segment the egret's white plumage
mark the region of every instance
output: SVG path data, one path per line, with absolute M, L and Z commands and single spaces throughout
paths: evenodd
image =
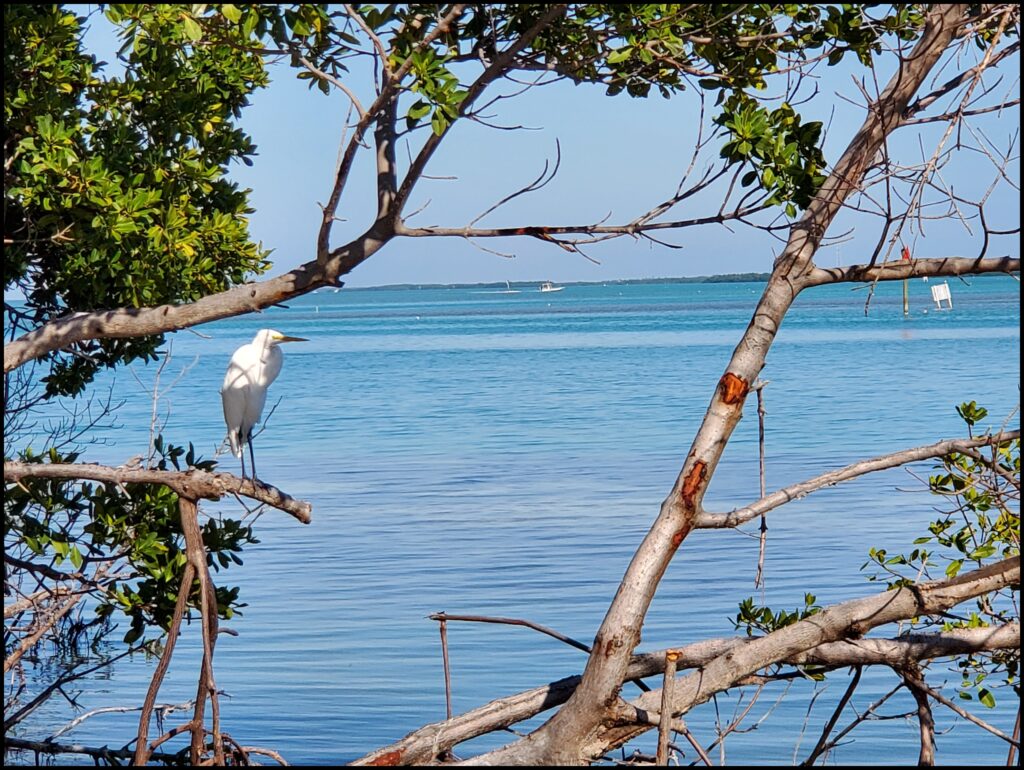
M 251 435 L 254 427 L 260 421 L 267 395 L 267 389 L 280 373 L 284 357 L 278 346 L 281 342 L 304 341 L 304 338 L 290 337 L 271 329 L 262 329 L 256 335 L 253 341 L 238 348 L 230 360 L 221 391 L 224 415 L 228 431 L 228 439 L 232 453 L 242 461 L 242 473 L 244 478 L 245 473 L 243 446 L 248 443 L 252 464 L 252 479 L 256 477 Z

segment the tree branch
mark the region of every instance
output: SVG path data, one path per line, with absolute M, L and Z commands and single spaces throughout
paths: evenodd
M 114 759 L 124 759 L 133 760 L 134 752 L 129 749 L 113 749 L 106 747 L 92 747 L 79 744 L 64 744 L 47 741 L 34 741 L 9 736 L 5 736 L 4 741 L 6 750 L 21 750 L 53 755 L 58 754 L 80 754 L 90 756 L 97 760 L 106 760 L 110 763 Z M 152 753 L 150 759 L 157 760 L 170 764 L 180 764 L 181 760 L 180 754 L 161 753 Z
M 475 101 L 489 84 L 506 72 L 517 54 L 533 41 L 536 35 L 546 27 L 556 18 L 566 12 L 567 4 L 554 4 L 547 9 L 532 27 L 525 32 L 516 40 L 499 53 L 467 90 L 467 95 L 458 106 L 456 118 L 464 116 Z M 395 215 L 399 216 L 427 164 L 455 121 L 454 121 L 440 134 L 431 134 L 426 140 L 407 171 L 395 198 Z
M 111 484 L 141 483 L 165 485 L 181 496 L 190 499 L 207 499 L 218 500 L 228 493 L 243 496 L 282 510 L 306 525 L 310 523 L 312 507 L 309 503 L 295 499 L 275 487 L 262 482 L 243 479 L 228 473 L 212 473 L 192 468 L 186 471 L 164 471 L 135 468 L 118 468 L 96 464 L 50 464 L 9 461 L 4 463 L 4 480 L 10 482 L 15 482 L 28 478 L 43 478 L 77 480 L 91 480 Z
M 941 86 L 928 94 L 921 96 L 908 106 L 902 117 L 901 123 L 920 122 L 910 120 L 944 95 L 951 92 L 968 81 L 975 78 L 986 69 L 996 65 L 1002 60 L 1019 51 L 1020 45 L 1019 40 L 1014 42 L 988 59 L 950 79 Z
M 339 201 L 356 153 L 370 124 L 381 118 L 381 111 L 393 96 L 398 81 L 411 68 L 411 56 L 399 68 L 358 122 L 337 170 L 330 198 L 325 206 L 317 241 L 317 257 L 289 272 L 266 281 L 246 284 L 182 305 L 166 305 L 150 308 L 125 308 L 76 313 L 51 321 L 6 344 L 4 350 L 4 372 L 10 371 L 29 361 L 88 339 L 127 338 L 159 334 L 263 309 L 324 286 L 337 285 L 339 279 L 381 248 L 393 235 L 388 222 L 398 216 L 412 188 L 444 134 L 430 136 L 411 166 L 386 217 L 380 218 L 364 233 L 343 246 L 330 250 L 330 233 Z M 556 5 L 546 11 L 538 22 L 489 66 L 470 89 L 470 95 L 460 106 L 460 117 L 486 86 L 505 71 L 513 56 L 530 42 L 537 32 L 566 10 L 566 5 Z M 437 38 L 466 6 L 457 3 L 421 43 L 428 44 Z
M 655 223 L 639 221 L 645 219 L 645 215 L 631 222 L 619 225 L 584 224 L 574 225 L 536 225 L 516 227 L 485 228 L 459 227 L 452 228 L 432 227 L 409 228 L 403 225 L 396 230 L 396 234 L 411 237 L 444 237 L 487 238 L 529 236 L 550 240 L 551 236 L 576 233 L 588 235 L 637 235 L 651 231 L 674 229 L 711 224 L 721 224 L 728 221 L 745 217 L 767 208 L 767 205 L 757 205 L 729 212 L 683 220 Z
M 814 491 L 853 479 L 863 475 L 931 458 L 944 456 L 952 452 L 962 452 L 976 447 L 1002 444 L 1020 438 L 1020 430 L 972 439 L 947 439 L 934 444 L 909 449 L 857 462 L 840 469 L 824 473 L 811 479 L 788 486 L 762 498 L 751 505 L 726 513 L 702 512 L 696 519 L 694 528 L 720 528 L 735 527 L 793 500 L 802 498 Z
M 956 277 L 969 274 L 1020 272 L 1021 266 L 1020 259 L 1008 256 L 988 258 L 952 257 L 893 261 L 875 265 L 854 265 L 830 268 L 813 267 L 804 279 L 804 286 L 815 286 L 845 282 L 867 282 L 899 280 L 918 277 Z
M 415 765 L 428 763 L 444 752 L 467 740 L 508 727 L 564 703 L 579 684 L 581 676 L 571 676 L 555 682 L 497 700 L 443 722 L 427 725 L 412 732 L 399 741 L 376 750 L 354 761 L 353 765 L 392 764 Z M 793 665 L 819 665 L 831 668 L 868 665 L 900 666 L 908 662 L 996 649 L 1014 649 L 1020 645 L 1020 623 L 1011 623 L 997 628 L 959 629 L 942 633 L 910 634 L 894 639 L 865 639 L 830 642 L 798 654 L 783 662 Z M 699 668 L 731 650 L 751 643 L 753 639 L 736 637 L 707 640 L 671 649 L 678 653 L 677 668 L 681 670 Z M 629 680 L 657 675 L 664 670 L 668 649 L 634 656 L 627 672 Z
M 45 619 L 41 621 L 39 627 L 26 636 L 5 656 L 3 669 L 5 674 L 18 663 L 25 653 L 29 650 L 75 606 L 86 596 L 86 592 L 65 594 L 56 610 L 49 610 Z M 103 564 L 97 568 L 93 578 L 94 582 L 100 580 L 109 569 L 109 565 Z
M 821 735 L 814 748 L 811 752 L 811 756 L 817 756 L 823 751 L 829 736 L 839 718 L 860 682 L 863 670 L 862 666 L 859 665 L 855 667 L 854 673 L 843 695 L 833 711 L 831 716 L 823 728 Z
M 766 667 L 809 651 L 818 645 L 845 637 L 858 637 L 878 626 L 918 616 L 943 612 L 963 601 L 1018 583 L 1020 579 L 1020 556 L 1014 556 L 948 580 L 925 582 L 834 605 L 814 615 L 729 651 L 676 682 L 672 714 L 684 714 L 717 693 L 728 689 L 744 678 Z M 597 756 L 624 744 L 650 727 L 632 726 L 608 728 L 587 747 L 586 755 Z M 658 709 L 660 692 L 653 690 L 630 703 L 631 707 L 653 710 Z
M 897 669 L 897 673 L 901 676 L 915 700 L 919 725 L 920 747 L 918 766 L 933 766 L 935 762 L 935 743 L 934 739 L 935 727 L 934 717 L 926 694 L 923 677 L 918 667 L 909 664 L 902 669 Z
M 922 693 L 927 695 L 946 706 L 965 719 L 973 723 L 1014 746 L 1019 748 L 1019 742 L 996 728 L 971 714 L 954 702 L 927 686 L 922 677 L 915 676 L 913 670 L 909 672 L 905 671 L 900 672 L 904 679 L 907 680 L 908 686 L 912 686 Z

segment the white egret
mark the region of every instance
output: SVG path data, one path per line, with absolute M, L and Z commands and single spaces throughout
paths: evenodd
M 260 421 L 269 386 L 277 377 L 283 364 L 283 352 L 277 347 L 282 342 L 308 341 L 304 338 L 292 337 L 271 329 L 262 329 L 256 335 L 253 341 L 238 348 L 231 358 L 221 390 L 223 408 L 231 451 L 242 462 L 242 476 L 245 477 L 243 445 L 248 444 L 251 462 L 251 479 L 256 480 L 255 464 L 252 443 L 252 432 L 255 425 Z

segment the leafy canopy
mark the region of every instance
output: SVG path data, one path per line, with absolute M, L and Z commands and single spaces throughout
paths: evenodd
M 21 287 L 28 304 L 6 310 L 8 329 L 24 332 L 68 312 L 188 301 L 225 289 L 267 269 L 266 252 L 248 238 L 248 196 L 226 177 L 231 161 L 249 162 L 256 149 L 236 123 L 252 92 L 268 83 L 265 57 L 287 54 L 300 77 L 329 93 L 328 77 L 345 80 L 351 60 L 382 46 L 393 71 L 409 64 L 398 89 L 407 130 L 426 122 L 440 136 L 463 115 L 469 65 L 486 65 L 551 11 L 551 4 L 471 4 L 452 16 L 453 5 L 403 4 L 358 6 L 353 12 L 324 4 L 252 5 L 221 4 L 109 5 L 105 16 L 122 29 L 124 74 L 112 75 L 81 47 L 86 20 L 60 5 L 5 5 L 5 289 Z M 578 82 L 603 84 L 609 95 L 647 96 L 653 88 L 666 97 L 692 86 L 709 91 L 716 99 L 715 122 L 726 134 L 720 156 L 745 171 L 739 183 L 768 191 L 767 205 L 783 205 L 790 217 L 807 204 L 824 179 L 820 122 L 803 123 L 791 104 L 767 100 L 768 79 L 822 61 L 834 66 L 850 52 L 867 66 L 887 38 L 913 40 L 922 28 L 921 6 L 769 4 L 571 4 L 532 39 L 511 64 L 512 69 L 554 72 Z M 47 394 L 78 394 L 101 367 L 154 356 L 162 337 L 78 343 L 73 351 L 51 355 Z M 442 30 L 438 21 L 451 15 L 452 23 Z
M 195 46 L 189 34 L 190 15 L 177 6 L 110 8 L 107 14 L 117 22 L 131 14 L 124 75 L 103 75 L 104 64 L 81 50 L 85 20 L 68 9 L 47 5 L 10 4 L 4 7 L 5 290 L 20 286 L 27 300 L 23 307 L 6 307 L 7 327 L 26 331 L 67 312 L 190 301 L 225 288 L 267 268 L 266 253 L 248 237 L 248 196 L 225 176 L 231 160 L 249 161 L 256 148 L 235 122 L 250 93 L 268 82 L 260 56 L 219 46 Z M 45 381 L 48 394 L 78 394 L 101 367 L 154 356 L 162 337 L 88 342 L 76 346 L 75 355 L 55 354 Z

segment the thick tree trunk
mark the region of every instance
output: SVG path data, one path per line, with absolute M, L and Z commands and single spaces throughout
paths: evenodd
M 659 514 L 631 562 L 594 641 L 593 649 L 579 687 L 566 705 L 537 731 L 509 746 L 476 758 L 480 764 L 583 764 L 591 759 L 587 748 L 614 711 L 631 657 L 640 640 L 643 621 L 656 589 L 676 550 L 692 529 L 701 509 L 701 502 L 726 445 L 741 416 L 745 398 L 763 365 L 788 308 L 807 283 L 821 239 L 847 198 L 857 189 L 872 158 L 897 126 L 910 101 L 958 32 L 967 7 L 963 5 L 936 5 L 930 10 L 923 34 L 910 55 L 906 57 L 878 100 L 869 107 L 867 118 L 800 220 L 792 228 L 787 246 L 779 256 L 759 304 L 720 381 L 680 473 Z

